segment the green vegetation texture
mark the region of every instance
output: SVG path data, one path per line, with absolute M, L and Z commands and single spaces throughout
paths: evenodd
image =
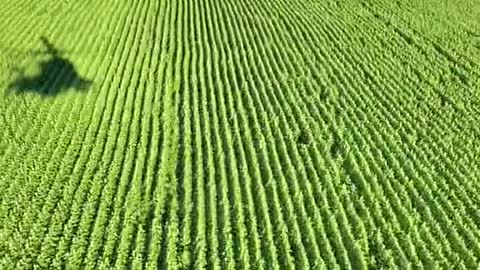
M 138 0 L 123 1 L 101 0 L 75 1 L 1 0 L 0 14 L 0 269 L 397 269 L 478 269 L 480 262 L 480 4 L 478 0 Z

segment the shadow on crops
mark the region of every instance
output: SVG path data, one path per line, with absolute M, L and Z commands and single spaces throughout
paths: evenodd
M 69 59 L 62 55 L 61 51 L 48 41 L 46 37 L 41 37 L 41 41 L 46 50 L 39 53 L 47 56 L 47 59 L 39 62 L 40 71 L 37 75 L 29 77 L 24 74 L 24 70 L 18 69 L 14 71 L 19 75 L 9 86 L 9 89 L 17 93 L 34 92 L 43 95 L 54 95 L 58 94 L 62 91 L 72 88 L 79 91 L 85 91 L 93 83 L 89 80 L 81 77 L 74 65 Z

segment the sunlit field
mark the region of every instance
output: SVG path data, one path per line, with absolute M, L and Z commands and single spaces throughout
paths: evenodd
M 74 1 L 0 0 L 0 217 L 0 269 L 394 269 L 478 269 L 480 262 L 480 4 L 479 0 L 188 0 Z

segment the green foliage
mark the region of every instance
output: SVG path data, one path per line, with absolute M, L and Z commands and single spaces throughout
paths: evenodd
M 480 68 L 477 60 L 480 23 L 473 1 L 429 1 L 345 0 L 335 1 L 293 0 L 47 1 L 21 1 L 4 2 L 1 9 L 0 87 L 0 269 L 428 269 L 476 269 L 480 262 L 480 179 L 478 138 Z M 73 64 L 75 72 L 94 82 L 85 92 L 61 88 L 65 82 L 74 79 L 68 68 L 57 66 L 43 71 L 41 63 L 49 58 L 40 51 L 53 47 Z M 45 74 L 37 88 L 25 93 L 11 87 L 18 78 L 29 78 Z M 51 46 L 43 49 L 38 37 L 47 37 Z

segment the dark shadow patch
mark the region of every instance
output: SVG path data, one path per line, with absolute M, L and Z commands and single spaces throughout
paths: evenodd
M 311 143 L 311 139 L 309 134 L 306 131 L 302 130 L 298 135 L 296 140 L 297 142 L 297 144 L 305 145 L 309 145 Z
M 469 79 L 468 75 L 465 74 L 465 72 L 461 72 L 461 71 L 454 67 L 450 67 L 450 70 L 452 74 L 460 80 L 463 84 L 468 85 L 469 85 Z
M 7 88 L 16 93 L 21 93 L 32 92 L 47 96 L 56 95 L 65 90 L 72 89 L 83 91 L 87 89 L 92 83 L 92 81 L 81 77 L 73 63 L 67 58 L 62 55 L 61 51 L 48 41 L 46 37 L 41 37 L 41 41 L 46 49 L 47 50 L 41 53 L 47 55 L 47 59 L 42 61 L 38 64 L 40 71 L 37 75 L 31 76 L 27 76 L 24 74 L 24 70 L 16 68 L 14 71 L 19 75 Z
M 440 105 L 443 107 L 448 106 L 446 105 L 450 104 L 450 103 L 448 99 L 445 95 L 441 94 L 440 95 Z

